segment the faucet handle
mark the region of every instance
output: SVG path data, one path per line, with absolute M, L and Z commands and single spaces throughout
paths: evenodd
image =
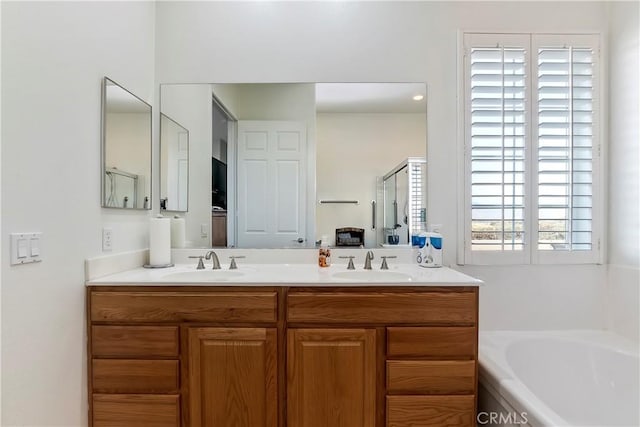
M 353 261 L 354 256 L 339 256 L 339 258 L 347 259 L 348 258 L 349 260 L 347 268 L 349 270 L 355 270 L 355 267 Z
M 381 256 L 382 260 L 383 258 L 382 264 L 380 269 L 383 270 L 388 270 L 387 258 L 392 258 L 390 259 L 397 258 L 397 256 Z
M 203 261 L 204 256 L 190 256 L 187 258 L 193 258 L 193 259 L 197 258 L 199 259 L 197 269 L 198 270 L 206 269 L 205 268 Z
M 244 256 L 229 256 L 229 257 L 231 260 L 230 266 L 229 268 L 230 270 L 237 269 L 237 265 L 235 261 L 237 259 L 242 259 L 246 257 Z

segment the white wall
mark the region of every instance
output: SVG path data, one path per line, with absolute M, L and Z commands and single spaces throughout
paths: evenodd
M 460 30 L 566 32 L 607 31 L 606 2 L 572 2 L 366 2 L 292 3 L 162 2 L 157 5 L 157 40 L 156 74 L 158 82 L 383 82 L 388 81 L 405 82 L 426 81 L 428 86 L 428 173 L 429 191 L 428 212 L 431 223 L 443 224 L 442 231 L 445 237 L 445 264 L 454 264 L 456 251 L 457 183 L 461 175 L 457 170 L 457 38 Z M 559 292 L 553 305 L 539 303 L 535 312 L 523 308 L 525 314 L 515 326 L 504 310 L 504 304 L 512 304 L 512 308 L 527 302 L 517 298 L 498 300 L 483 297 L 481 311 L 494 314 L 492 318 L 481 318 L 482 328 L 538 327 L 551 317 L 558 320 L 556 328 L 604 326 L 602 307 L 605 291 L 603 279 L 604 267 L 580 266 L 541 267 L 542 275 L 550 289 L 574 282 L 577 273 L 581 280 L 578 296 Z M 495 295 L 515 278 L 492 274 L 492 268 L 474 268 L 474 272 L 488 279 L 480 294 Z M 518 267 L 512 272 L 516 278 L 530 277 L 539 267 Z M 530 295 L 535 294 L 539 283 L 531 281 L 519 281 Z M 224 38 L 225 43 L 211 43 Z
M 87 424 L 84 259 L 101 254 L 101 229 L 104 224 L 114 229 L 114 252 L 147 247 L 147 213 L 100 209 L 100 130 L 102 78 L 106 75 L 119 82 L 149 103 L 154 102 L 154 4 L 150 2 L 127 3 L 123 2 L 2 2 L 2 200 L 2 389 L 2 426 L 81 426 Z M 43 231 L 42 263 L 9 267 L 9 232 Z
M 371 201 L 377 199 L 376 178 L 384 175 L 408 157 L 426 157 L 426 123 L 424 114 L 353 114 L 323 113 L 317 115 L 317 199 L 357 199 L 360 203 L 356 205 L 329 204 L 316 206 L 317 225 L 316 238 L 327 235 L 331 244 L 335 244 L 335 229 L 341 227 L 356 227 L 365 229 L 365 243 L 368 248 L 376 246 L 376 231 L 371 229 L 372 222 Z M 382 225 L 382 215 L 377 222 Z
M 556 265 L 546 266 L 533 265 L 529 266 L 467 266 L 461 269 L 465 273 L 485 281 L 486 285 L 480 289 L 480 302 L 479 319 L 481 328 L 488 330 L 496 329 L 525 330 L 533 329 L 550 330 L 573 329 L 602 329 L 605 324 L 604 292 L 606 277 L 606 267 L 598 265 L 584 265 L 568 266 Z
M 2 338 L 2 301 L 1 294 L 2 296 L 3 281 L 1 273 L 0 276 L 0 380 L 2 377 L 2 344 L 1 346 Z M 2 102 L 0 102 L 0 147 L 2 146 Z M 0 47 L 2 44 L 2 4 L 0 1 Z M 0 426 L 2 423 L 2 390 L 1 379 L 0 382 Z M 0 55 L 0 96 L 2 93 L 2 55 Z M 2 150 L 0 149 L 0 188 L 2 188 Z M 4 261 L 3 254 L 4 252 L 3 245 L 0 245 L 0 261 Z M 0 237 L 3 230 L 2 226 L 2 215 L 0 215 Z M 2 192 L 0 192 L 0 212 L 2 212 Z
M 609 254 L 608 279 L 609 327 L 622 334 L 639 342 L 640 328 L 640 141 L 640 69 L 639 65 L 640 43 L 639 2 L 610 2 L 609 7 L 610 41 L 609 57 L 610 65 L 610 77 L 609 84 L 610 98 L 609 193 L 609 236 L 608 240 Z

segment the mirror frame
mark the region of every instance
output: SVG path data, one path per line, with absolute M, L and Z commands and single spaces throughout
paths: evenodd
M 101 118 L 101 177 L 100 181 L 101 187 L 101 207 L 111 209 L 143 211 L 152 209 L 153 197 L 153 109 L 152 105 L 148 103 L 109 77 L 105 76 L 102 81 Z M 106 140 L 107 90 L 108 82 L 118 87 L 131 95 L 144 104 L 149 107 L 150 123 L 150 136 L 148 145 L 149 161 L 149 201 L 146 208 L 141 208 L 137 207 L 127 208 L 115 206 L 107 206 L 105 202 L 106 193 L 105 188 L 105 178 L 107 169 L 105 164 L 106 158 Z
M 160 212 L 175 212 L 182 213 L 189 212 L 189 197 L 190 175 L 189 171 L 190 167 L 190 137 L 189 130 L 165 113 L 160 112 L 159 118 L 160 116 L 159 125 L 160 129 L 159 144 L 159 164 L 158 166 L 160 182 L 158 206 Z M 162 164 L 162 135 L 163 117 L 165 118 L 186 131 L 187 137 L 187 179 L 186 188 L 187 194 L 186 207 L 184 210 L 174 209 L 162 209 L 161 202 L 162 204 L 162 175 L 163 171 Z

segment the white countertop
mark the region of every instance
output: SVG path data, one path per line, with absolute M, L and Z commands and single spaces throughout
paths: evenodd
M 212 270 L 208 262 L 205 270 L 197 270 L 194 264 L 179 264 L 174 267 L 154 269 L 138 268 L 89 280 L 86 285 L 125 285 L 156 286 L 160 285 L 231 286 L 258 286 L 262 285 L 291 286 L 466 286 L 479 286 L 484 282 L 447 267 L 433 268 L 423 268 L 415 264 L 400 264 L 390 265 L 388 270 L 380 270 L 377 265 L 371 270 L 365 270 L 359 265 L 356 270 L 347 270 L 346 264 L 335 264 L 326 268 L 321 268 L 314 264 L 298 263 L 284 264 L 243 264 L 238 262 L 238 270 L 229 270 L 229 263 L 222 264 L 222 270 Z

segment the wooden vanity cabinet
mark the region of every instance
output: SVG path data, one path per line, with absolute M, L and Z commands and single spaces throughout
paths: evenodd
M 277 427 L 279 418 L 278 373 L 278 345 L 282 327 L 278 322 L 278 298 L 282 288 L 252 288 L 172 287 L 101 286 L 88 288 L 89 338 L 89 365 L 90 427 Z
M 342 427 L 442 427 L 447 426 L 470 427 L 475 425 L 477 370 L 477 325 L 478 289 L 474 287 L 372 287 L 355 289 L 291 288 L 287 295 L 288 370 L 287 409 L 289 427 L 337 426 Z M 318 378 L 324 378 L 327 383 L 335 382 L 332 393 L 300 395 L 301 390 L 324 390 L 316 384 Z M 339 339 L 341 333 L 353 336 L 351 342 Z M 321 349 L 334 343 L 334 353 Z M 332 378 L 337 372 L 342 377 L 340 382 Z M 366 392 L 375 387 L 375 397 Z M 344 414 L 357 414 L 352 419 Z
M 342 288 L 298 287 L 89 286 L 88 290 L 89 424 L 94 427 L 401 427 L 474 426 L 477 388 L 477 343 L 478 287 L 409 287 L 387 286 Z

